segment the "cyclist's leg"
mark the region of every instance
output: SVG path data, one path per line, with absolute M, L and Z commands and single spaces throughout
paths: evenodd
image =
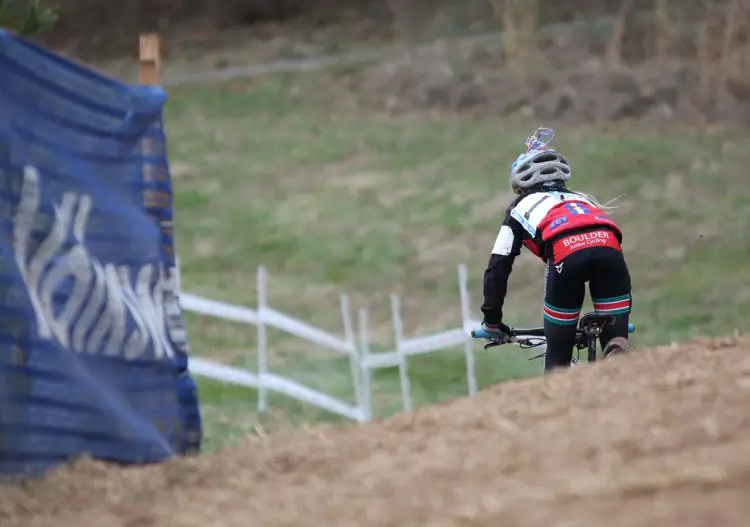
M 588 263 L 587 250 L 574 253 L 555 264 L 551 257 L 548 263 L 545 278 L 544 327 L 547 344 L 545 362 L 545 373 L 557 367 L 569 367 L 571 362 L 577 326 L 585 292 L 585 285 Z
M 628 339 L 627 329 L 629 322 L 629 317 L 632 307 L 631 282 L 629 271 L 622 252 L 615 249 L 602 247 L 591 250 L 596 251 L 589 288 L 595 312 L 601 314 L 616 314 L 615 324 L 604 328 L 600 337 L 600 344 L 602 351 L 613 337 L 621 337 Z

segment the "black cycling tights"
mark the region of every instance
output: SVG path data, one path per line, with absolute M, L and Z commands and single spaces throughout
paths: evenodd
M 547 341 L 545 372 L 557 367 L 568 367 L 572 359 L 577 324 L 582 307 L 585 293 L 585 283 L 589 281 L 589 289 L 594 309 L 596 313 L 617 315 L 615 324 L 604 328 L 600 337 L 601 350 L 615 336 L 628 337 L 627 327 L 632 304 L 630 275 L 623 254 L 616 249 L 607 247 L 593 247 L 580 250 L 568 256 L 555 266 L 551 257 L 548 263 L 545 279 L 544 329 Z

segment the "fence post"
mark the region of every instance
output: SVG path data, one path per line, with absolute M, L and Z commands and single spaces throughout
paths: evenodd
M 358 314 L 358 327 L 360 340 L 359 347 L 360 356 L 359 359 L 361 378 L 360 388 L 361 390 L 362 408 L 364 413 L 365 421 L 372 421 L 372 373 L 370 369 L 368 360 L 370 355 L 369 340 L 369 315 L 367 309 L 359 309 Z
M 398 294 L 392 292 L 391 297 L 391 306 L 394 332 L 395 334 L 395 346 L 399 359 L 399 374 L 403 403 L 403 408 L 404 412 L 409 412 L 412 408 L 410 385 L 407 368 L 407 359 L 403 351 L 403 325 L 401 317 L 400 298 Z
M 139 38 L 139 84 L 159 87 L 161 81 L 160 76 L 161 59 L 160 54 L 160 40 L 158 34 L 141 34 Z M 153 184 L 145 188 L 143 194 L 143 205 L 147 208 L 163 209 L 163 198 L 156 189 L 160 187 L 159 183 L 165 183 L 166 172 L 151 162 L 143 162 L 142 167 L 142 173 L 143 181 Z M 148 133 L 140 141 L 140 151 L 145 160 L 150 157 L 161 155 L 162 146 L 153 134 Z M 161 213 L 151 216 L 158 224 L 163 234 L 172 229 L 172 222 L 164 222 Z M 173 247 L 164 247 L 169 251 L 174 251 Z
M 359 362 L 359 355 L 356 343 L 351 314 L 351 310 L 349 296 L 345 294 L 340 294 L 340 301 L 341 311 L 344 330 L 345 341 L 349 349 L 349 355 L 350 369 L 352 376 L 353 386 L 357 405 L 362 411 L 361 384 L 361 370 Z
M 267 389 L 265 386 L 265 375 L 268 369 L 267 364 L 267 329 L 264 321 L 267 304 L 267 278 L 265 266 L 259 266 L 257 272 L 257 284 L 258 296 L 257 315 L 258 319 L 257 328 L 258 366 L 258 412 L 268 411 L 268 402 Z
M 458 267 L 460 300 L 462 324 L 462 328 L 464 332 L 464 350 L 466 362 L 468 390 L 470 396 L 475 395 L 478 389 L 476 375 L 475 359 L 472 340 L 468 331 L 470 331 L 469 324 L 471 323 L 470 310 L 470 301 L 468 289 L 468 272 L 465 264 L 460 264 Z
M 139 58 L 139 83 L 145 85 L 159 86 L 160 82 L 160 68 L 161 64 L 160 47 L 160 41 L 159 34 L 144 34 L 140 35 L 139 40 L 140 57 Z

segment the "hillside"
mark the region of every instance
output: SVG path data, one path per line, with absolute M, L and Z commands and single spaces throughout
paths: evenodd
M 507 168 L 523 146 L 522 139 L 541 122 L 536 118 L 467 117 L 453 114 L 385 114 L 350 101 L 340 79 L 327 72 L 307 72 L 172 89 L 167 114 L 172 168 L 175 179 L 176 232 L 185 292 L 250 306 L 256 305 L 256 266 L 268 267 L 270 306 L 340 335 L 339 292 L 350 293 L 353 309 L 370 309 L 373 352 L 386 351 L 394 342 L 388 294 L 401 293 L 405 335 L 412 338 L 459 326 L 460 320 L 456 265 L 468 265 L 472 314 L 479 315 L 482 274 L 501 219 L 512 197 L 507 186 Z M 745 246 L 727 234 L 726 225 L 742 232 L 750 215 L 750 181 L 739 168 L 750 161 L 748 129 L 724 124 L 629 122 L 598 124 L 542 120 L 558 130 L 555 142 L 573 163 L 574 188 L 591 192 L 604 202 L 624 194 L 613 214 L 625 232 L 624 246 L 633 277 L 635 338 L 640 345 L 660 345 L 707 335 L 720 337 L 747 326 L 742 317 L 750 308 L 750 275 Z M 254 417 L 255 392 L 204 385 L 201 394 L 211 448 L 280 423 L 309 423 L 332 418 L 279 396 L 270 402 L 277 415 Z M 353 403 L 349 362 L 275 330 L 269 336 L 271 370 Z M 257 362 L 255 328 L 187 314 L 194 355 L 254 370 Z M 463 351 L 454 349 L 408 361 L 415 405 L 443 402 L 467 394 Z M 543 286 L 542 263 L 524 252 L 511 275 L 506 316 L 511 325 L 537 325 L 540 321 L 540 296 Z M 528 363 L 526 354 L 478 352 L 477 367 L 479 387 L 538 372 L 538 363 Z M 379 418 L 401 408 L 398 371 L 382 369 L 374 378 L 374 405 Z
M 455 266 L 468 265 L 472 313 L 478 315 L 481 276 L 500 221 L 511 196 L 507 188 L 507 170 L 527 135 L 540 123 L 557 129 L 556 145 L 570 158 L 574 172 L 573 186 L 605 201 L 623 195 L 614 214 L 626 234 L 624 244 L 633 279 L 638 344 L 657 345 L 707 335 L 726 335 L 747 324 L 742 315 L 750 308 L 750 276 L 745 245 L 729 232 L 745 232 L 750 214 L 750 182 L 741 169 L 750 162 L 749 103 L 741 74 L 750 55 L 738 1 L 681 19 L 659 53 L 655 46 L 659 32 L 654 17 L 627 21 L 620 56 L 610 53 L 615 27 L 590 20 L 583 26 L 541 27 L 525 61 L 514 55 L 503 39 L 444 39 L 416 48 L 396 47 L 376 61 L 312 72 L 293 72 L 200 85 L 170 86 L 166 120 L 175 193 L 175 230 L 185 292 L 252 307 L 257 303 L 256 266 L 268 268 L 270 306 L 333 332 L 342 332 L 338 294 L 348 292 L 353 310 L 369 309 L 372 352 L 391 350 L 394 338 L 389 293 L 400 292 L 406 337 L 416 337 L 456 327 L 460 318 Z M 202 41 L 191 47 L 164 30 L 165 79 L 196 70 L 240 66 L 276 59 L 372 46 L 362 33 L 354 41 L 328 33 L 303 22 L 243 32 L 190 32 Z M 257 415 L 255 391 L 199 379 L 208 452 L 248 435 L 263 434 L 280 428 L 339 422 L 336 417 L 280 396 L 271 398 L 271 414 Z M 269 336 L 271 370 L 351 403 L 354 399 L 348 360 L 273 330 Z M 187 313 L 193 355 L 251 370 L 257 367 L 255 328 Z M 467 394 L 463 351 L 454 349 L 408 361 L 415 405 L 435 404 Z M 522 254 L 511 278 L 505 318 L 513 325 L 539 324 L 543 268 L 529 253 Z M 479 387 L 538 373 L 538 363 L 528 363 L 526 353 L 477 353 Z M 375 414 L 382 418 L 401 408 L 398 373 L 394 369 L 378 371 L 373 380 Z M 464 21 L 487 22 L 488 1 L 458 8 Z M 133 78 L 137 62 L 133 58 L 101 68 L 121 78 Z M 453 19 L 437 14 L 423 21 L 438 24 Z M 740 22 L 714 32 L 728 16 Z M 440 30 L 442 37 L 461 33 Z
M 359 426 L 340 426 L 342 419 L 273 393 L 269 413 L 256 414 L 256 392 L 199 378 L 206 454 L 153 467 L 121 469 L 85 460 L 36 481 L 0 488 L 0 526 L 205 526 L 452 525 L 525 526 L 744 525 L 750 511 L 746 490 L 750 482 L 749 337 L 694 340 L 699 335 L 738 334 L 750 305 L 750 275 L 744 234 L 750 214 L 750 134 L 746 125 L 750 115 L 748 23 L 720 25 L 747 7 L 740 1 L 714 7 L 699 24 L 679 24 L 662 53 L 655 53 L 658 24 L 634 25 L 619 39 L 574 28 L 542 35 L 524 58 L 498 40 L 437 41 L 418 48 L 398 49 L 369 64 L 171 88 L 166 118 L 175 195 L 175 230 L 184 291 L 253 307 L 257 298 L 255 267 L 268 267 L 270 306 L 340 334 L 339 293 L 349 292 L 353 309 L 370 309 L 372 352 L 393 349 L 389 293 L 401 293 L 406 336 L 424 335 L 459 325 L 456 264 L 468 264 L 472 312 L 477 314 L 482 271 L 508 201 L 507 170 L 526 137 L 539 123 L 558 129 L 555 143 L 572 161 L 575 187 L 607 201 L 624 194 L 613 214 L 625 232 L 624 248 L 633 276 L 635 341 L 644 350 L 631 358 L 543 378 L 519 380 L 539 372 L 523 352 L 477 352 L 479 396 L 467 401 L 463 349 L 410 358 L 409 374 L 417 412 Z M 165 33 L 166 74 L 368 47 L 375 42 L 396 42 L 387 31 L 347 43 L 362 27 L 290 30 L 294 25 L 220 31 L 211 23 Z M 350 364 L 329 351 L 272 330 L 269 335 L 269 369 L 344 400 L 353 400 Z M 187 313 L 192 355 L 253 370 L 257 365 L 256 328 Z M 517 325 L 539 324 L 542 264 L 524 253 L 512 275 L 505 319 Z M 391 416 L 401 405 L 398 374 L 395 369 L 379 371 L 373 378 L 375 417 Z M 446 31 L 435 27 L 453 18 L 436 16 L 418 39 L 481 32 L 498 25 L 486 16 L 465 15 L 476 22 Z M 133 78 L 134 59 L 100 67 L 123 78 Z M 134 27 L 123 22 L 123 36 L 111 35 L 111 47 L 133 44 Z M 88 34 L 78 44 L 109 56 Z M 685 344 L 645 349 L 675 341 Z
M 486 390 L 472 400 L 465 399 L 362 426 L 274 436 L 249 441 L 220 453 L 153 467 L 122 470 L 86 461 L 19 488 L 0 488 L 0 523 L 5 527 L 40 525 L 177 526 L 214 525 L 218 527 L 295 526 L 511 525 L 518 527 L 575 525 L 579 527 L 609 526 L 720 525 L 724 527 L 745 525 L 750 506 L 745 494 L 750 481 L 750 335 L 735 339 L 701 340 L 641 352 L 631 358 L 578 368 L 567 374 L 506 383 Z

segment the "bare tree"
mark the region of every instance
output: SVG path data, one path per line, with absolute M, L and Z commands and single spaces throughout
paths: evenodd
M 634 0 L 622 0 L 613 25 L 611 36 L 607 45 L 606 55 L 607 61 L 610 66 L 619 66 L 622 62 L 622 48 L 628 17 L 634 5 Z
M 528 74 L 528 69 L 533 62 L 537 46 L 536 40 L 539 10 L 539 0 L 489 0 L 496 18 L 502 23 L 504 33 L 503 42 L 505 56 L 508 63 L 514 72 L 522 78 Z

